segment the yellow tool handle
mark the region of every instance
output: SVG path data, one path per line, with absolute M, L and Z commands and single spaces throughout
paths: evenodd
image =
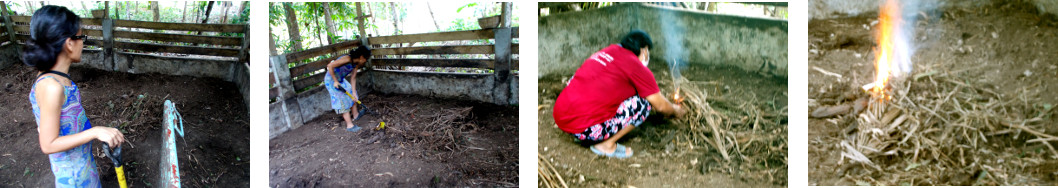
M 119 166 L 115 168 L 120 188 L 127 188 L 127 186 L 125 176 L 123 170 L 123 166 Z

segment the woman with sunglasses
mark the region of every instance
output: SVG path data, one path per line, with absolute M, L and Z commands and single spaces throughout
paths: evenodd
M 30 40 L 25 42 L 22 58 L 25 64 L 35 67 L 38 73 L 31 91 L 29 97 L 38 127 L 40 147 L 43 153 L 48 154 L 56 187 L 101 187 L 99 173 L 93 158 L 91 141 L 100 140 L 115 148 L 124 142 L 124 136 L 118 129 L 107 127 L 93 127 L 88 120 L 85 111 L 80 102 L 80 91 L 67 74 L 71 63 L 80 63 L 85 37 L 80 29 L 80 18 L 65 7 L 49 5 L 41 8 L 34 13 L 30 22 Z

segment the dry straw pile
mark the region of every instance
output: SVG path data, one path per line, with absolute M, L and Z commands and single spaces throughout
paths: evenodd
M 1058 159 L 1058 153 L 1050 142 L 1058 138 L 1046 132 L 1045 120 L 1051 117 L 1051 105 L 1036 104 L 1028 99 L 1033 95 L 1028 87 L 1015 91 L 1013 95 L 1001 95 L 985 84 L 969 83 L 970 78 L 962 78 L 947 74 L 939 74 L 935 71 L 927 71 L 906 80 L 893 82 L 893 95 L 890 101 L 870 100 L 867 110 L 857 115 L 855 121 L 848 121 L 850 128 L 846 139 L 839 144 L 843 166 L 837 170 L 846 179 L 861 185 L 1003 185 L 1032 184 L 1040 177 L 1026 177 L 1024 173 L 1055 176 L 1054 170 L 1038 169 L 1043 166 L 1053 166 L 1053 160 Z

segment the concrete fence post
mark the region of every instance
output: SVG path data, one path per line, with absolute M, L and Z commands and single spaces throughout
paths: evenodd
M 511 94 L 509 78 L 510 76 L 511 47 L 512 39 L 511 28 L 507 27 L 505 28 L 498 28 L 494 29 L 495 37 L 495 56 L 494 73 L 493 77 L 495 77 L 493 91 L 493 102 L 497 104 L 504 105 L 508 104 Z
M 271 56 L 269 60 L 271 69 L 275 78 L 279 95 L 278 94 L 277 99 L 281 104 L 281 109 L 283 112 L 283 121 L 289 129 L 295 129 L 304 124 L 299 103 L 296 96 L 296 92 L 292 84 L 292 79 L 290 75 L 290 71 L 287 65 L 287 59 L 285 55 L 278 55 L 276 56 Z
M 114 35 L 113 37 L 114 20 L 110 18 L 109 14 L 110 10 L 109 7 L 109 3 L 106 3 L 104 10 L 104 15 L 102 19 L 103 50 L 104 67 L 106 67 L 112 71 L 119 71 L 119 68 L 115 65 L 114 50 Z

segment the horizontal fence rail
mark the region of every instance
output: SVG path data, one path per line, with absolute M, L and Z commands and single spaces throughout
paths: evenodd
M 491 40 L 495 40 L 495 29 L 483 29 L 479 30 L 385 36 L 371 37 L 366 38 L 367 43 L 377 47 L 372 50 L 373 57 L 370 63 L 374 66 L 403 66 L 467 68 L 496 69 L 495 58 L 473 58 L 419 58 L 389 57 L 390 56 L 415 55 L 479 55 L 494 56 L 496 47 Z M 361 40 L 353 40 L 281 55 L 285 58 L 285 64 L 295 64 L 288 69 L 294 91 L 306 91 L 319 85 L 324 80 L 326 64 L 361 44 Z M 466 41 L 469 40 L 484 40 L 486 44 L 420 46 L 424 43 L 458 41 Z M 512 43 L 510 49 L 512 55 L 519 53 L 518 43 Z M 510 70 L 518 70 L 518 60 L 511 60 Z M 518 28 L 511 28 L 511 39 L 518 38 Z M 376 46 L 399 44 L 403 45 L 405 42 L 409 45 L 402 47 L 378 47 Z M 277 88 L 270 88 L 270 98 L 278 97 L 278 91 L 272 91 Z M 270 85 L 276 85 L 274 80 L 270 80 Z M 311 59 L 316 59 L 310 62 L 303 62 Z
M 127 50 L 134 52 L 185 54 L 237 58 L 242 62 L 248 61 L 248 34 L 248 24 L 213 24 L 157 22 L 114 19 L 112 25 L 105 26 L 103 18 L 82 18 L 82 33 L 91 37 L 85 41 L 85 45 L 103 48 L 107 41 L 113 41 L 113 48 Z M 10 15 L 10 19 L 13 23 L 14 32 L 17 43 L 23 44 L 30 39 L 29 30 L 30 16 Z M 242 34 L 242 37 L 232 36 L 216 36 L 205 34 L 188 34 L 192 32 L 201 32 L 237 34 Z M 105 33 L 106 27 L 113 32 L 111 37 L 106 39 Z M 5 37 L 1 37 L 0 41 L 7 41 Z M 5 30 L 4 35 L 11 34 Z

